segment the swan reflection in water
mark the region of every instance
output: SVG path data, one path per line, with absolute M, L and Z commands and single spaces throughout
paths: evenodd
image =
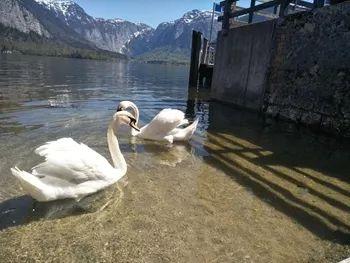
M 133 154 L 128 162 L 137 163 L 136 159 L 138 154 L 150 154 L 150 161 L 156 165 L 162 165 L 171 167 L 175 167 L 192 155 L 192 149 L 191 145 L 186 142 L 178 142 L 174 144 L 167 144 L 160 142 L 139 139 L 135 137 L 130 138 L 131 151 Z
M 118 206 L 124 195 L 124 188 L 127 184 L 127 176 L 117 183 L 103 190 L 91 195 L 85 197 L 78 201 L 73 199 L 67 199 L 48 202 L 39 202 L 27 195 L 22 196 L 7 200 L 1 203 L 0 204 L 0 231 L 7 228 L 15 226 L 27 224 L 34 221 L 45 220 L 50 220 L 62 218 L 70 216 L 78 215 L 97 212 L 101 212 L 113 203 L 113 206 Z

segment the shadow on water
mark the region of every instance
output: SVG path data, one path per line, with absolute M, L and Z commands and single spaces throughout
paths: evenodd
M 209 121 L 204 149 L 209 155 L 203 157 L 204 161 L 221 171 L 246 188 L 251 189 L 256 196 L 286 215 L 321 238 L 344 244 L 350 244 L 350 180 L 348 176 L 350 155 L 349 142 L 340 142 L 334 139 L 314 135 L 305 130 L 300 129 L 289 123 L 277 123 L 271 120 L 266 120 L 257 114 L 243 111 L 232 107 L 215 102 L 203 101 L 200 97 L 201 93 L 193 90 L 189 98 L 187 113 L 191 115 L 196 114 L 207 103 Z
M 122 197 L 123 193 L 121 188 L 114 185 L 104 190 L 86 197 L 78 201 L 71 199 L 48 202 L 39 202 L 26 195 L 7 200 L 1 203 L 0 204 L 0 231 L 10 227 L 28 224 L 33 221 L 58 219 L 73 216 L 97 212 L 104 210 L 110 203 L 112 201 L 114 202 Z

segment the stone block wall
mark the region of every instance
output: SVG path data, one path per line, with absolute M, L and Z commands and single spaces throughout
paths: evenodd
M 350 2 L 345 2 L 334 6 L 329 6 L 308 12 L 295 14 L 277 22 L 274 34 L 275 38 L 272 58 L 269 71 L 264 99 L 263 111 L 272 116 L 308 125 L 321 130 L 342 136 L 350 137 Z

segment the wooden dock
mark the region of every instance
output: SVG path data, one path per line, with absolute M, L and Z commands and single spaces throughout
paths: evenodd
M 197 31 L 192 31 L 192 38 L 191 61 L 190 67 L 189 86 L 192 87 L 197 87 L 198 85 L 202 87 L 210 87 L 213 73 L 213 69 L 215 57 L 215 43 L 209 43 L 209 40 L 203 37 L 202 33 Z
M 250 8 L 242 8 L 237 6 L 236 4 L 238 0 L 228 0 L 220 2 L 220 4 L 224 11 L 223 15 L 218 17 L 218 21 L 222 23 L 222 36 L 227 36 L 230 29 L 255 22 L 254 17 L 256 15 L 264 16 L 268 21 L 279 17 L 284 17 L 290 14 L 310 10 L 325 6 L 325 0 L 313 0 L 310 2 L 303 0 L 250 0 Z M 216 43 L 211 43 L 203 36 L 201 32 L 193 31 L 192 34 L 192 43 L 191 58 L 189 82 L 189 87 L 211 87 L 216 49 Z M 335 3 L 345 1 L 343 0 L 329 0 L 331 5 Z M 247 22 L 243 22 L 238 18 L 247 16 Z

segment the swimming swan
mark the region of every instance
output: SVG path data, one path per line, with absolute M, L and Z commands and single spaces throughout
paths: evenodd
M 146 139 L 162 141 L 166 141 L 172 143 L 175 141 L 185 141 L 190 139 L 194 133 L 197 127 L 198 123 L 198 118 L 190 125 L 185 128 L 179 128 L 183 125 L 188 124 L 188 120 L 185 119 L 185 115 L 182 111 L 174 109 L 162 109 L 153 119 L 150 123 L 144 126 L 138 131 L 131 129 L 131 135 Z M 129 101 L 122 101 L 119 105 L 117 111 L 123 111 L 129 108 L 131 108 L 136 119 L 136 124 L 138 124 L 139 118 L 139 111 L 137 106 L 133 102 Z
M 139 130 L 136 125 L 136 120 L 133 115 L 125 111 L 120 111 L 115 113 L 112 120 L 109 125 L 107 133 L 107 141 L 111 157 L 114 167 L 102 156 L 84 144 L 75 142 L 72 138 L 63 138 L 49 142 L 37 148 L 35 153 L 46 158 L 44 162 L 32 168 L 32 173 L 25 172 L 20 170 L 16 167 L 11 169 L 12 174 L 19 180 L 24 190 L 35 199 L 42 202 L 71 198 L 80 199 L 85 196 L 96 192 L 116 182 L 126 174 L 127 168 L 126 162 L 120 150 L 115 131 L 122 125 L 129 125 L 134 129 Z

